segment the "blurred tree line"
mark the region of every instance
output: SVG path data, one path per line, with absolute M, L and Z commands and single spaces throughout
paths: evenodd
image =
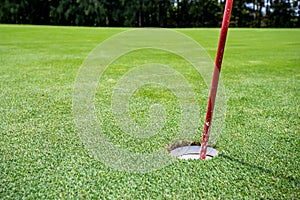
M 64 25 L 88 26 L 129 27 L 219 27 L 221 24 L 225 0 L 0 0 L 0 23 L 21 24 Z M 300 1 L 296 0 L 235 0 L 233 9 L 231 26 L 236 27 L 300 27 Z

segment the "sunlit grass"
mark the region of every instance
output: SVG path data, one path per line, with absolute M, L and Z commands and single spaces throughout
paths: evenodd
M 31 198 L 40 199 L 68 198 L 127 199 L 211 199 L 238 199 L 242 198 L 283 199 L 298 199 L 300 183 L 299 158 L 300 153 L 299 116 L 300 29 L 231 29 L 229 33 L 222 72 L 222 78 L 228 99 L 227 106 L 226 126 L 217 144 L 220 155 L 210 161 L 178 161 L 162 169 L 141 175 L 114 171 L 93 158 L 81 143 L 73 121 L 72 106 L 73 85 L 79 68 L 87 55 L 100 42 L 124 29 L 29 26 L 20 26 L 0 25 L 0 32 L 0 198 L 9 199 Z M 130 114 L 142 125 L 148 116 L 146 112 L 148 105 L 162 100 L 163 104 L 175 107 L 169 114 L 170 119 L 176 119 L 177 104 L 172 92 L 150 86 L 141 88 L 134 94 L 132 101 L 142 103 L 134 105 L 138 110 Z M 186 79 L 195 84 L 200 80 L 202 90 L 195 86 L 201 108 L 205 109 L 208 89 L 198 76 L 193 73 L 193 69 L 175 56 L 163 54 L 153 58 L 155 52 L 143 52 L 144 55 L 156 60 L 177 63 L 174 67 L 184 75 Z M 102 105 L 110 105 L 109 99 L 113 86 L 126 70 L 117 72 L 127 59 L 124 57 L 112 65 L 99 82 L 96 97 L 96 108 L 100 109 Z M 214 59 L 219 29 L 180 29 L 179 31 L 193 38 L 203 46 Z M 113 135 L 109 137 L 117 144 L 135 151 L 167 144 L 172 139 L 171 135 L 157 135 L 154 144 L 148 141 L 135 144 L 135 140 L 124 135 Z M 111 112 L 104 110 L 107 114 L 105 123 L 110 124 Z M 168 125 L 176 127 L 175 120 Z M 114 126 L 103 126 L 108 130 Z

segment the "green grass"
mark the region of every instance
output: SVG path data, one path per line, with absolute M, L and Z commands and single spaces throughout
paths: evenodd
M 113 199 L 278 199 L 300 199 L 300 137 L 299 130 L 300 34 L 300 29 L 230 29 L 223 65 L 222 77 L 228 99 L 227 112 L 224 131 L 217 143 L 217 147 L 220 152 L 219 156 L 210 161 L 177 161 L 162 169 L 144 174 L 133 174 L 114 171 L 93 158 L 84 147 L 75 128 L 72 110 L 73 85 L 80 66 L 87 55 L 98 44 L 107 38 L 126 29 L 25 26 L 0 25 L 0 199 L 70 199 L 74 198 Z M 118 79 L 127 69 L 121 64 L 127 61 L 125 57 L 114 63 L 100 81 L 96 96 L 96 107 L 98 112 L 101 106 L 107 107 L 114 82 L 106 82 L 106 78 Z M 139 142 L 123 134 L 119 135 L 107 134 L 114 143 L 140 151 L 168 144 L 172 137 L 172 133 L 156 136 L 152 144 L 149 140 Z M 201 44 L 214 59 L 217 44 L 219 29 L 180 29 L 179 31 L 191 37 Z M 162 99 L 162 104 L 169 105 L 168 101 L 173 101 L 174 96 L 168 91 L 156 91 L 155 88 L 145 87 L 136 92 L 134 98 L 139 102 L 155 103 Z M 136 113 L 130 113 L 142 125 L 147 118 L 146 111 L 147 104 L 141 104 Z M 200 80 L 189 68 L 180 68 L 181 64 L 175 66 L 192 84 Z M 195 87 L 201 108 L 205 109 L 208 89 L 200 90 Z M 161 54 L 156 58 L 159 59 L 180 62 L 175 56 Z M 116 130 L 109 120 L 104 120 L 103 128 Z M 148 51 L 139 53 L 154 59 L 155 52 Z M 104 109 L 107 119 L 112 119 L 111 113 Z M 176 120 L 171 120 L 169 126 L 176 126 Z M 176 116 L 176 105 L 170 116 Z M 97 112 L 99 120 L 103 119 Z M 199 131 L 203 128 L 200 124 Z

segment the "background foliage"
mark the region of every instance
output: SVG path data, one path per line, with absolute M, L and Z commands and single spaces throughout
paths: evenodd
M 0 23 L 21 24 L 64 25 L 88 26 L 131 27 L 216 27 L 220 26 L 225 0 L 0 0 Z M 232 19 L 231 26 L 236 27 L 300 27 L 300 1 L 294 0 L 235 0 Z

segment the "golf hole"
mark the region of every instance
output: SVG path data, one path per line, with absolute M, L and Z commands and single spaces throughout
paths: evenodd
M 170 153 L 170 155 L 175 157 L 179 159 L 185 160 L 194 159 L 192 160 L 200 159 L 200 144 L 196 142 L 191 143 L 187 142 L 180 142 L 182 143 L 177 143 L 170 146 L 168 149 Z M 218 151 L 215 149 L 211 147 L 208 147 L 207 149 L 206 160 L 212 159 L 214 157 L 218 155 Z

